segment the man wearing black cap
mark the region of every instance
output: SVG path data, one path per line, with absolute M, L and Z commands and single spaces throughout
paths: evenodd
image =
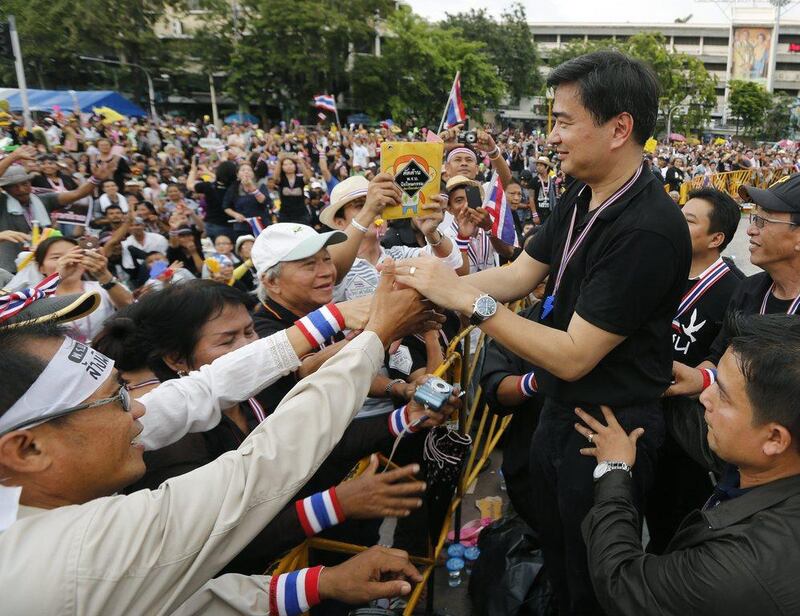
M 727 313 L 739 312 L 745 314 L 771 314 L 775 313 L 796 314 L 800 305 L 800 173 L 783 178 L 767 189 L 761 189 L 750 186 L 741 186 L 739 192 L 743 200 L 753 202 L 755 207 L 750 216 L 750 224 L 747 231 L 749 238 L 750 262 L 765 271 L 743 279 L 730 301 Z M 712 346 L 706 359 L 695 368 L 676 362 L 673 367 L 674 383 L 667 391 L 667 395 L 696 395 L 714 382 L 716 367 L 729 342 L 730 332 L 724 325 Z

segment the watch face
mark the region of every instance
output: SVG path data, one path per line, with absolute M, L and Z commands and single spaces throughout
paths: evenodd
M 475 312 L 482 317 L 487 318 L 493 315 L 496 311 L 496 302 L 491 296 L 480 296 L 475 303 Z

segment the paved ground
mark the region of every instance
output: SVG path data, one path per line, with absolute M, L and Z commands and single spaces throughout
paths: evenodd
M 751 275 L 761 270 L 753 265 L 749 262 L 748 237 L 746 231 L 749 223 L 748 222 L 747 216 L 743 216 L 738 227 L 737 232 L 733 240 L 726 250 L 725 255 L 733 257 L 736 264 L 745 274 Z

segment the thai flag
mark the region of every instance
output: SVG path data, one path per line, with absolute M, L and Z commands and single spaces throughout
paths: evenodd
M 457 124 L 465 122 L 466 118 L 466 113 L 461 94 L 460 79 L 460 72 L 457 73 L 453 83 L 448 100 L 446 114 L 446 127 L 449 128 Z
M 336 113 L 336 105 L 334 97 L 326 94 L 314 96 L 314 107 L 335 113 Z
M 380 122 L 380 127 L 386 129 L 390 129 L 394 124 L 393 120 L 391 119 L 387 119 L 385 120 Z
M 33 287 L 23 289 L 4 296 L 0 297 L 0 322 L 5 321 L 23 310 L 37 300 L 50 296 L 54 294 L 61 278 L 58 273 L 54 273 L 44 279 Z
M 251 228 L 254 237 L 258 237 L 258 236 L 265 228 L 260 217 L 251 217 L 246 219 Z
M 506 243 L 513 246 L 519 246 L 518 240 L 513 218 L 513 210 L 508 206 L 504 190 L 498 174 L 495 172 L 492 177 L 489 195 L 483 207 L 488 210 L 493 222 L 492 231 L 494 236 Z

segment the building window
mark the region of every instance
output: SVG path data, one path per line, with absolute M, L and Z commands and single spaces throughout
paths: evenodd
M 727 71 L 727 63 L 704 63 L 705 68 L 709 71 Z
M 553 43 L 557 42 L 557 35 L 553 34 L 537 34 L 533 36 L 535 43 Z
M 567 43 L 577 41 L 584 41 L 585 37 L 581 34 L 562 34 L 561 37 L 561 43 Z
M 682 36 L 674 36 L 674 45 L 692 45 L 699 46 L 700 42 L 700 37 Z
M 794 71 L 796 72 L 800 70 L 800 62 L 795 63 L 793 62 L 776 62 L 776 70 L 785 71 Z
M 593 41 L 602 40 L 610 40 L 612 36 L 604 35 L 591 34 L 589 35 L 588 36 L 588 40 L 595 40 Z
M 779 34 L 778 40 L 779 44 L 790 44 L 794 43 L 796 44 L 800 43 L 800 34 Z
M 729 41 L 728 37 L 704 37 L 704 45 L 715 46 L 723 46 L 727 47 L 729 45 Z

